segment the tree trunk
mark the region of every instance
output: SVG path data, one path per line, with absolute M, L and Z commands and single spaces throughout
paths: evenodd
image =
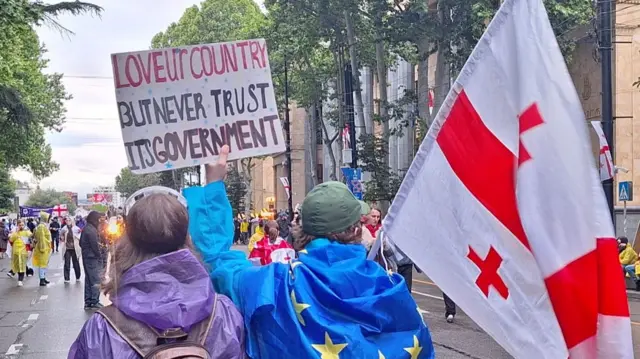
M 383 121 L 382 120 L 383 135 L 386 140 L 388 140 L 390 131 L 389 127 L 387 105 L 388 101 L 387 92 L 387 67 L 385 61 L 385 52 L 383 40 L 381 38 L 375 43 L 377 71 L 379 91 L 379 104 L 380 109 L 379 114 Z M 387 155 L 384 160 L 384 164 L 388 166 L 389 162 L 389 158 Z
M 390 133 L 387 105 L 388 101 L 387 90 L 387 66 L 385 60 L 385 50 L 382 36 L 379 36 L 375 44 L 377 73 L 378 77 L 380 109 L 379 114 L 382 119 L 383 138 L 388 141 Z M 390 206 L 389 201 L 383 200 L 378 204 L 380 208 L 385 214 Z M 388 169 L 389 163 L 389 154 L 383 158 L 383 163 Z
M 367 78 L 366 82 L 367 86 L 367 90 L 366 123 L 366 133 L 370 134 L 374 134 L 374 120 L 373 122 L 374 106 L 373 96 L 374 90 L 374 70 L 369 67 L 366 73 Z
M 336 172 L 337 166 L 336 158 L 332 146 L 334 142 L 336 137 L 339 136 L 340 132 L 337 132 L 332 139 L 329 137 L 327 127 L 324 121 L 322 119 L 320 122 L 323 131 L 324 141 L 323 141 L 328 153 L 330 161 L 330 166 L 331 164 L 329 175 L 330 180 L 335 181 L 337 180 Z
M 433 113 L 430 119 L 429 125 L 431 124 L 443 103 L 450 88 L 450 80 L 449 67 L 446 61 L 446 56 L 448 53 L 450 44 L 447 42 L 439 41 L 436 59 L 435 77 L 434 96 L 434 106 Z M 446 17 L 447 10 L 443 0 L 438 2 L 438 16 L 441 23 L 447 22 L 447 15 Z
M 336 129 L 338 135 L 336 140 L 338 145 L 339 151 L 338 166 L 342 168 L 343 160 L 342 151 L 344 147 L 342 132 L 345 127 L 345 120 L 346 114 L 344 100 L 345 89 L 344 82 L 345 77 L 344 70 L 344 63 L 341 49 L 337 49 L 338 53 L 335 54 L 337 69 L 337 77 L 336 86 L 338 110 L 338 126 Z M 336 174 L 339 178 L 340 173 Z
M 419 119 L 422 123 L 423 130 L 426 130 L 428 127 L 430 116 L 428 103 L 429 101 L 429 84 L 428 80 L 429 74 L 429 59 L 430 41 L 425 37 L 418 41 L 419 60 L 418 67 L 418 113 Z
M 360 81 L 360 76 L 355 45 L 356 43 L 351 14 L 346 9 L 344 13 L 347 32 L 347 38 L 349 49 L 350 60 L 352 71 L 355 105 L 355 109 L 357 116 L 357 121 L 356 126 L 365 134 L 367 134 L 367 129 L 365 125 L 364 108 L 362 96 L 362 87 Z
M 309 180 L 305 193 L 309 190 L 317 185 L 316 171 L 317 163 L 317 145 L 316 140 L 318 113 L 317 109 L 318 107 L 317 102 L 311 106 L 306 123 L 306 127 L 307 138 L 305 142 L 305 150 L 307 155 L 309 167 L 307 177 Z

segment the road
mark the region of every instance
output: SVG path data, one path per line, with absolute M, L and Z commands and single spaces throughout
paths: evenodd
M 37 278 L 33 277 L 26 280 L 23 288 L 17 287 L 14 279 L 9 278 L 4 274 L 8 271 L 9 259 L 0 260 L 0 358 L 25 359 L 61 359 L 66 357 L 69 348 L 91 313 L 83 311 L 83 282 L 72 282 L 67 284 L 63 282 L 61 256 L 55 254 L 52 258 L 48 277 L 52 283 L 47 287 L 39 287 Z M 423 275 L 414 273 L 413 290 L 414 297 L 430 329 L 438 359 L 498 359 L 511 357 L 500 346 L 460 310 L 453 325 L 445 322 L 444 315 L 444 305 L 441 292 Z M 633 321 L 634 349 L 636 355 L 640 358 L 640 302 L 630 301 L 630 307 Z M 103 298 L 103 304 L 108 302 Z

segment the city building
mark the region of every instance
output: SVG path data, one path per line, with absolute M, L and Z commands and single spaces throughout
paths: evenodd
M 627 217 L 625 221 L 623 210 L 624 204 L 618 200 L 618 182 L 623 181 L 633 181 L 633 193 L 640 193 L 640 146 L 635 146 L 640 140 L 640 91 L 634 84 L 640 77 L 640 68 L 634 65 L 640 62 L 640 1 L 617 1 L 614 16 L 615 29 L 613 37 L 613 78 L 614 164 L 625 171 L 618 171 L 614 178 L 616 230 L 618 236 L 626 235 L 632 242 L 639 238 L 638 227 L 640 220 L 640 196 L 634 196 L 632 201 L 627 202 Z M 578 42 L 569 69 L 583 107 L 591 139 L 595 162 L 599 167 L 599 147 L 598 140 L 590 121 L 601 121 L 602 82 L 598 48 L 593 27 L 589 25 L 573 31 L 572 35 Z M 640 240 L 636 240 L 636 247 L 639 248 Z
M 87 199 L 94 202 L 106 202 L 116 208 L 123 206 L 126 199 L 127 198 L 123 198 L 121 194 L 115 190 L 114 186 L 98 186 L 93 189 L 93 193 L 87 194 Z
M 15 193 L 15 197 L 17 201 L 17 206 L 24 206 L 25 204 L 28 200 L 31 195 L 34 191 L 27 183 L 24 183 L 18 182 L 14 193 Z M 17 207 L 16 210 L 17 212 Z

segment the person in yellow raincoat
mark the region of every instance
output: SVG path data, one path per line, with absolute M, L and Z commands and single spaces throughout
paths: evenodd
M 254 234 L 250 237 L 248 247 L 249 252 L 250 254 L 253 250 L 256 243 L 263 239 L 263 238 L 265 234 L 263 226 L 264 226 L 264 223 L 262 218 L 260 218 Z
M 17 228 L 16 232 L 12 233 L 9 238 L 9 242 L 12 246 L 11 261 L 11 270 L 6 274 L 10 277 L 14 277 L 17 272 L 18 275 L 18 286 L 22 287 L 27 267 L 27 260 L 28 254 L 26 244 L 32 235 L 31 231 L 26 228 L 23 220 L 17 220 Z
M 40 223 L 36 228 L 34 232 L 33 264 L 33 265 L 39 269 L 40 286 L 45 286 L 50 283 L 46 278 L 46 274 L 49 261 L 52 250 L 51 249 L 51 244 L 52 240 L 51 233 L 48 227 L 49 214 L 45 212 L 40 212 Z

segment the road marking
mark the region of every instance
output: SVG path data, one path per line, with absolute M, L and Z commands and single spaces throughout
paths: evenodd
M 48 297 L 48 295 L 42 295 L 39 300 L 42 301 L 46 300 Z
M 429 297 L 436 299 L 442 300 L 444 299 L 433 295 L 423 293 L 415 291 L 412 291 L 412 293 L 424 296 Z M 414 279 L 411 281 L 428 285 L 437 286 L 435 283 L 428 281 L 426 281 Z M 635 326 L 640 326 L 640 322 L 631 321 L 631 324 Z
M 434 298 L 432 299 L 445 300 L 442 297 L 433 295 L 420 292 L 416 291 L 412 291 L 413 294 L 415 294 L 427 297 Z
M 421 315 L 430 314 L 430 312 L 422 309 L 418 307 L 418 311 Z
M 415 282 L 429 285 L 436 286 L 436 284 L 432 282 L 428 281 L 419 280 L 415 279 L 413 279 L 413 282 Z
M 9 348 L 5 354 L 6 355 L 14 355 L 19 354 L 20 348 L 24 345 L 22 344 L 12 344 Z
M 35 313 L 34 314 L 30 314 L 27 320 L 30 321 L 34 321 L 38 319 L 39 315 L 40 314 Z
M 62 275 L 61 273 L 57 273 L 53 274 L 54 277 L 58 277 Z

